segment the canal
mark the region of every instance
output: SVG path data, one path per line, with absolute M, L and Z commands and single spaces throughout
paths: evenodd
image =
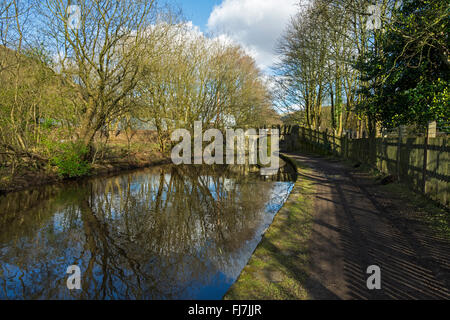
M 286 164 L 275 177 L 261 177 L 256 167 L 240 166 L 160 166 L 113 176 L 93 178 L 8 194 L 0 197 L 0 299 L 221 299 L 240 274 L 276 214 L 287 199 L 297 178 L 294 169 Z M 82 290 L 68 290 L 66 283 L 68 276 L 66 272 L 70 265 L 80 266 Z

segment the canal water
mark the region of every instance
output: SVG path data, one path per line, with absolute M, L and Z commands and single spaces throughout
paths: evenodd
M 289 166 L 283 167 L 277 176 L 263 177 L 253 168 L 241 166 L 161 166 L 114 176 L 95 178 L 44 187 L 0 196 L 0 299 L 221 299 L 240 274 L 267 228 L 290 194 L 296 179 L 295 171 Z M 68 290 L 67 285 L 67 268 L 72 265 L 80 266 L 82 290 Z

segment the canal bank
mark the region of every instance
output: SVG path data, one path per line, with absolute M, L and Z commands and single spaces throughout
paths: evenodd
M 277 215 L 258 246 L 247 265 L 243 270 L 240 276 L 224 297 L 225 300 L 289 300 L 308 299 L 308 293 L 303 285 L 307 279 L 307 267 L 309 258 L 308 249 L 308 243 L 311 233 L 313 214 L 313 204 L 314 182 L 310 175 L 312 172 L 311 168 L 286 156 L 282 156 L 283 160 L 294 166 L 298 173 L 298 178 L 288 200 Z
M 67 181 L 80 180 L 93 177 L 98 177 L 125 172 L 138 169 L 142 169 L 171 163 L 171 159 L 158 154 L 157 156 L 151 156 L 147 155 L 143 156 L 135 156 L 131 158 L 126 157 L 119 159 L 103 161 L 91 165 L 89 174 L 85 176 L 74 178 L 64 178 L 59 175 L 54 168 L 51 170 L 24 170 L 19 174 L 10 179 L 0 176 L 0 195 L 7 194 L 7 193 L 21 191 L 50 184 L 63 183 Z

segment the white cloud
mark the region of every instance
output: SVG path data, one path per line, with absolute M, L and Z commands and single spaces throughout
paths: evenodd
M 208 31 L 218 34 L 224 34 L 236 42 L 242 45 L 248 52 L 256 60 L 259 67 L 264 70 L 271 66 L 274 62 L 276 58 L 275 50 L 277 42 L 289 22 L 290 17 L 297 12 L 299 0 L 223 0 L 222 4 L 215 7 L 209 18 L 208 25 Z
M 187 21 L 172 27 L 174 41 L 178 41 L 178 43 L 187 43 L 192 41 L 196 41 L 200 39 L 204 39 L 206 41 L 210 44 L 215 43 L 219 43 L 223 45 L 235 45 L 238 43 L 233 39 L 231 39 L 228 35 L 224 34 L 219 34 L 213 37 L 208 37 L 202 32 L 198 26 L 194 25 L 192 21 Z M 163 29 L 168 26 L 163 23 L 162 30 L 167 33 L 171 29 Z

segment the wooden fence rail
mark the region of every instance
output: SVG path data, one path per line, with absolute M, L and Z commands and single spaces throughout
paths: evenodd
M 340 137 L 330 134 L 295 126 L 285 126 L 280 128 L 281 138 L 281 149 L 287 151 L 307 151 L 325 154 L 333 154 L 340 157 L 367 164 L 386 174 L 395 175 L 399 180 L 414 189 L 423 193 L 449 208 L 450 180 L 450 147 L 447 143 L 447 137 L 430 138 L 424 137 L 412 138 L 408 137 L 351 139 L 346 137 Z

